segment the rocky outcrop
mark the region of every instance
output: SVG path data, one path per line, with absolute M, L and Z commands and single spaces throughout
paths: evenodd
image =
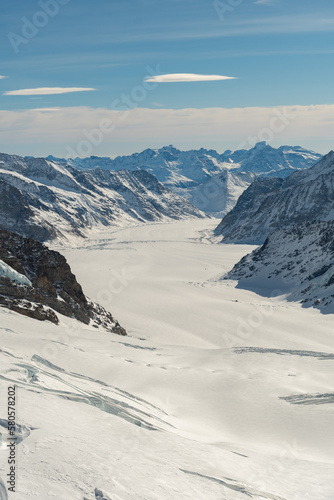
M 238 280 L 238 287 L 252 290 L 266 297 L 284 295 L 288 300 L 301 302 L 305 307 L 314 306 L 323 312 L 334 313 L 334 221 L 327 222 L 316 221 L 298 225 L 286 230 L 277 230 L 268 237 L 262 246 L 243 258 L 223 279 Z
M 60 253 L 51 250 L 41 243 L 29 238 L 25 238 L 5 230 L 0 230 L 0 260 L 13 269 L 21 276 L 29 280 L 11 278 L 4 272 L 0 279 L 0 304 L 8 308 L 39 320 L 48 320 L 57 324 L 59 320 L 56 313 L 75 318 L 85 324 L 90 324 L 95 327 L 101 327 L 108 331 L 124 335 L 125 331 L 107 310 L 87 299 L 82 289 L 65 258 Z
M 32 205 L 29 205 L 29 197 L 27 198 L 24 193 L 14 186 L 0 179 L 0 227 L 11 231 L 15 231 L 27 237 L 33 237 L 40 241 L 44 241 L 53 239 L 60 235 L 59 231 L 45 220 L 44 224 L 38 224 L 35 220 L 35 214 Z M 42 206 L 40 202 L 38 206 Z

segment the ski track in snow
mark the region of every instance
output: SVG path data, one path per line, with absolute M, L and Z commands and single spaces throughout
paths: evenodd
M 89 296 L 109 309 L 129 332 L 126 338 L 98 331 L 64 317 L 59 327 L 20 316 L 10 311 L 0 309 L 0 402 L 0 430 L 6 439 L 7 414 L 5 404 L 8 384 L 18 387 L 18 456 L 19 484 L 15 499 L 96 500 L 102 499 L 117 500 L 246 500 L 330 500 L 334 497 L 332 404 L 334 400 L 334 360 L 333 317 L 286 302 L 282 298 L 264 299 L 252 292 L 235 288 L 235 284 L 218 279 L 249 251 L 250 246 L 210 245 L 208 236 L 218 221 L 196 221 L 154 224 L 105 231 L 77 249 L 69 248 L 64 251 L 79 281 Z M 5 498 L 6 449 L 3 444 L 0 448 L 0 499 Z

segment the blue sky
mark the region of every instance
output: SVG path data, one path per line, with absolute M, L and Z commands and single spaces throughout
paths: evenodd
M 149 67 L 161 74 L 185 73 L 236 77 L 230 80 L 181 83 L 161 83 L 154 85 L 135 102 L 134 122 L 124 120 L 114 137 L 105 136 L 103 142 L 94 148 L 93 154 L 112 155 L 133 152 L 149 146 L 156 147 L 174 142 L 180 147 L 198 147 L 235 148 L 250 135 L 257 136 L 262 128 L 268 128 L 268 120 L 258 108 L 303 107 L 303 117 L 312 115 L 317 104 L 317 121 L 313 129 L 294 125 L 268 138 L 274 145 L 289 141 L 324 152 L 331 148 L 333 132 L 332 107 L 333 103 L 334 5 L 331 0 L 257 0 L 217 0 L 216 4 L 206 0 L 53 0 L 47 1 L 3 0 L 1 4 L 1 74 L 7 78 L 0 79 L 0 144 L 2 150 L 24 154 L 60 154 L 64 152 L 64 139 L 57 126 L 47 137 L 40 133 L 40 108 L 48 108 L 42 119 L 43 129 L 62 119 L 70 126 L 73 113 L 79 113 L 84 130 L 97 120 L 97 110 L 120 110 L 114 100 L 121 100 L 142 85 Z M 226 109 L 254 110 L 254 126 L 240 127 L 240 133 L 226 134 Z M 92 88 L 96 90 L 49 95 L 4 95 L 6 91 L 41 88 Z M 197 117 L 198 130 L 191 135 L 180 122 L 182 110 L 192 109 L 192 121 Z M 220 135 L 218 120 L 213 131 L 209 131 L 210 109 L 221 108 L 223 121 Z M 77 122 L 68 133 L 69 143 L 74 147 L 80 139 Z M 159 120 L 172 116 L 170 110 L 175 110 L 175 130 L 171 121 L 169 133 Z M 147 116 L 155 116 L 157 132 L 152 134 L 153 125 L 147 127 Z M 55 15 L 38 15 L 43 6 L 55 9 Z M 140 129 L 140 109 L 143 109 L 143 126 L 147 128 L 147 136 Z M 24 30 L 28 23 L 31 31 L 29 40 Z M 6 121 L 12 128 L 12 135 L 5 131 Z M 328 135 L 324 130 L 324 121 L 328 123 Z M 201 123 L 205 123 L 205 129 L 201 135 Z M 154 114 L 148 110 L 161 110 Z

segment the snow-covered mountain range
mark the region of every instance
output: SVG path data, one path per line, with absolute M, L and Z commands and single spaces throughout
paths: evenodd
M 326 222 L 316 222 L 303 223 L 285 230 L 276 230 L 269 236 L 261 247 L 241 259 L 224 278 L 238 280 L 238 287 L 253 290 L 260 294 L 268 297 L 272 296 L 285 295 L 288 300 L 295 301 L 301 301 L 305 307 L 314 306 L 325 312 L 334 312 L 334 221 Z
M 332 151 L 309 169 L 296 172 L 283 180 L 278 178 L 257 180 L 242 194 L 233 210 L 224 217 L 216 230 L 216 234 L 224 236 L 224 242 L 261 244 L 271 232 L 277 229 L 289 228 L 297 224 L 316 220 L 329 221 L 334 219 L 334 152 Z
M 251 172 L 257 175 L 263 175 L 267 177 L 277 176 L 281 178 L 284 178 L 291 174 L 293 171 L 308 168 L 315 164 L 323 156 L 313 151 L 297 146 L 282 146 L 278 148 L 273 148 L 264 141 L 258 143 L 252 148 L 248 150 L 238 150 L 234 152 L 226 151 L 221 157 L 228 158 L 228 161 L 235 165 L 238 172 Z
M 65 167 L 54 162 L 43 158 L 24 158 L 14 155 L 0 154 L 0 227 L 42 241 L 71 235 L 84 236 L 89 229 L 112 225 L 118 225 L 136 222 L 177 220 L 192 217 L 205 217 L 205 215 L 187 201 L 157 181 L 155 177 L 145 170 L 130 171 L 124 170 L 114 172 L 98 169 L 92 171 L 84 172 L 70 166 Z
M 322 155 L 300 147 L 283 146 L 277 149 L 264 142 L 260 142 L 248 150 L 244 149 L 235 151 L 228 150 L 221 154 L 214 150 L 201 149 L 197 150 L 182 151 L 170 145 L 159 149 L 147 149 L 142 152 L 126 156 L 119 156 L 115 158 L 93 156 L 86 158 L 62 159 L 49 156 L 47 159 L 85 170 L 98 168 L 115 171 L 126 169 L 131 170 L 144 169 L 153 174 L 160 182 L 173 187 L 185 187 L 194 186 L 204 182 L 223 171 L 232 169 L 236 172 L 251 172 L 257 175 L 277 175 L 278 172 L 285 177 L 295 170 L 310 167 L 320 159 Z
M 298 147 L 283 146 L 276 149 L 264 142 L 260 142 L 248 150 L 243 149 L 233 152 L 229 149 L 220 155 L 217 151 L 204 149 L 186 151 L 182 151 L 172 146 L 166 146 L 160 149 L 147 149 L 142 152 L 127 156 L 119 156 L 114 159 L 107 157 L 100 158 L 95 156 L 87 158 L 63 159 L 49 156 L 48 159 L 64 166 L 69 165 L 82 170 L 90 170 L 98 168 L 115 172 L 125 169 L 133 171 L 140 169 L 145 170 L 152 174 L 162 183 L 187 199 L 198 208 L 211 215 L 222 216 L 232 209 L 243 190 L 258 176 L 270 177 L 275 176 L 286 177 L 293 171 L 310 167 L 320 159 L 321 155 L 309 150 Z

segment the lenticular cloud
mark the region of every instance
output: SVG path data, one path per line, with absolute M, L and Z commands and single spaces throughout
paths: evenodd
M 172 74 L 158 75 L 146 78 L 146 82 L 166 83 L 183 82 L 190 82 L 207 81 L 226 80 L 235 79 L 235 77 L 231 77 L 220 75 L 207 75 L 184 73 L 186 74 L 180 74 Z
M 74 92 L 90 91 L 97 90 L 93 88 L 82 88 L 72 87 L 68 88 L 56 87 L 43 87 L 45 88 L 24 89 L 5 91 L 3 95 L 45 95 L 62 94 Z

